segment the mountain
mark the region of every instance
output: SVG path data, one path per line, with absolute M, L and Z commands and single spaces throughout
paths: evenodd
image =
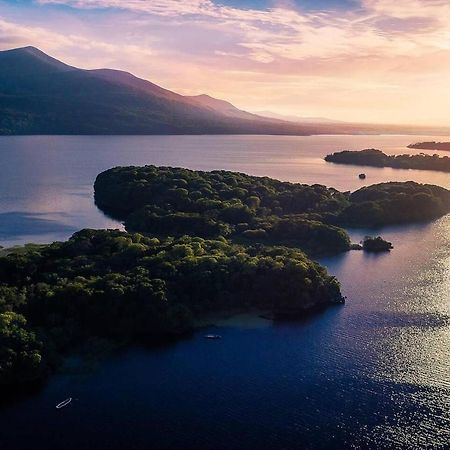
M 256 115 L 263 116 L 269 118 L 287 121 L 296 123 L 313 124 L 334 124 L 345 123 L 342 121 L 337 120 L 320 117 L 303 117 L 292 115 L 284 115 L 269 111 L 260 111 L 255 113 Z
M 0 135 L 53 134 L 267 134 L 280 135 L 392 133 L 431 134 L 431 129 L 411 127 L 351 124 L 323 119 L 294 119 L 269 113 L 255 114 L 240 110 L 230 103 L 207 95 L 183 96 L 123 71 L 108 69 L 85 70 L 68 65 L 33 47 L 0 51 Z M 432 134 L 437 134 L 443 130 L 434 129 Z
M 222 100 L 214 98 L 208 95 L 203 94 L 196 96 L 186 96 L 185 98 L 192 101 L 192 103 L 208 108 L 212 109 L 217 112 L 226 116 L 236 118 L 248 120 L 256 120 L 271 121 L 270 118 L 255 114 L 244 111 L 237 108 L 229 102 Z
M 312 127 L 303 127 L 286 122 L 265 118 L 239 110 L 229 103 L 205 95 L 193 97 L 182 96 L 126 72 L 108 69 L 84 70 L 62 63 L 32 46 L 0 52 L 0 134 L 283 134 L 300 135 L 315 132 Z

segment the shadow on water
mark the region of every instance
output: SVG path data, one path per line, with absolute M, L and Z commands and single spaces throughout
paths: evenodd
M 314 325 L 320 321 L 331 321 L 337 317 L 345 306 L 343 302 L 342 304 L 328 305 L 323 305 L 315 308 L 301 315 L 296 315 L 292 317 L 284 316 L 286 317 L 274 317 L 272 324 L 276 327 L 284 327 L 288 326 L 297 327 L 306 327 L 310 325 Z
M 436 221 L 436 219 L 410 224 L 400 224 L 384 226 L 369 228 L 361 228 L 345 227 L 348 233 L 354 241 L 358 241 L 362 240 L 367 236 L 374 236 L 388 234 L 394 234 L 403 233 L 406 231 L 414 233 L 423 233 L 430 229 Z
M 22 212 L 18 211 L 16 212 L 12 212 L 0 213 L 0 239 L 4 239 L 13 236 L 26 236 L 31 234 L 35 235 L 42 234 L 47 234 L 52 232 L 71 233 L 78 231 L 76 227 L 65 224 L 64 222 L 48 218 L 48 214 L 44 213 Z M 60 213 L 57 215 L 70 217 L 70 215 L 66 213 Z
M 115 361 L 120 361 L 127 358 L 128 354 L 138 353 L 144 355 L 159 355 L 176 350 L 179 345 L 187 344 L 192 341 L 198 332 L 187 332 L 181 335 L 159 336 L 148 338 L 136 339 L 132 341 L 126 339 L 120 340 L 113 340 L 97 337 L 92 337 L 78 347 L 70 350 L 56 364 L 55 373 L 52 373 L 33 383 L 19 384 L 10 388 L 7 392 L 3 392 L 0 401 L 0 412 L 23 402 L 32 401 L 33 397 L 45 394 L 45 390 L 59 379 L 63 378 L 80 383 L 87 383 L 101 371 L 104 365 L 114 364 Z

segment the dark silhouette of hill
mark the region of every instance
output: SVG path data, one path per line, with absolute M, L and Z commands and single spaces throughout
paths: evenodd
M 209 134 L 262 134 L 289 135 L 418 132 L 417 128 L 339 123 L 297 123 L 259 115 L 240 110 L 230 103 L 207 95 L 183 96 L 123 71 L 108 69 L 84 70 L 63 63 L 34 47 L 25 47 L 0 52 L 0 134 Z
M 219 106 L 227 103 L 208 97 L 208 102 L 203 101 L 206 96 L 184 97 L 126 72 L 111 69 L 85 70 L 67 65 L 47 55 L 33 46 L 0 52 L 0 134 L 215 134 L 241 133 L 248 134 L 308 134 L 314 131 L 312 127 L 302 127 L 291 123 L 263 118 L 241 111 L 229 104 L 234 114 L 227 113 Z

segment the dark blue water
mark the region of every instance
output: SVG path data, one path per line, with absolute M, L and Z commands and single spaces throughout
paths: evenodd
M 207 330 L 224 336 L 220 341 L 204 340 L 204 330 L 186 340 L 153 349 L 137 348 L 106 358 L 93 369 L 55 376 L 39 392 L 3 406 L 0 410 L 0 449 L 275 449 L 338 449 L 345 448 L 396 449 L 449 449 L 450 432 L 450 215 L 430 224 L 386 229 L 381 232 L 396 248 L 389 254 L 375 255 L 353 252 L 320 261 L 340 279 L 347 302 L 345 306 L 330 309 L 305 321 L 277 324 L 250 316 L 230 318 Z M 112 157 L 114 165 L 128 156 L 119 152 L 119 143 L 110 156 L 103 147 L 99 154 L 90 149 L 91 160 L 97 161 L 95 170 L 90 162 L 71 156 L 63 177 L 49 169 L 47 182 L 59 188 L 47 188 L 46 180 L 36 176 L 45 164 L 34 172 L 30 169 L 30 179 L 37 179 L 55 204 L 71 190 L 77 190 L 77 177 L 81 166 L 87 166 L 84 182 Z M 287 180 L 296 177 L 309 182 L 319 157 L 308 166 L 301 149 L 287 151 L 280 140 L 281 156 L 268 157 L 265 152 L 267 142 L 249 143 L 250 154 L 261 153 L 261 159 L 254 158 L 254 172 L 284 172 Z M 224 153 L 208 139 L 214 149 L 210 160 L 205 149 L 197 150 L 202 160 L 192 161 L 192 154 L 184 156 L 201 169 L 226 164 Z M 163 163 L 157 158 L 180 159 L 179 165 L 189 165 L 178 149 L 167 154 L 132 151 L 134 163 L 150 162 Z M 81 197 L 91 202 L 90 191 L 84 186 L 72 206 L 76 212 Z M 75 399 L 64 409 L 56 410 L 55 405 L 69 396 Z M 241 171 L 251 172 L 250 157 L 243 155 Z M 328 173 L 328 184 L 344 183 L 345 179 Z M 356 242 L 366 234 L 365 230 L 353 230 L 352 237 Z M 296 150 L 301 163 L 287 162 Z M 236 169 L 237 161 L 228 161 L 228 168 Z M 61 155 L 57 155 L 51 164 L 61 163 Z M 352 175 L 348 184 L 359 183 Z M 423 172 L 404 171 L 415 176 Z

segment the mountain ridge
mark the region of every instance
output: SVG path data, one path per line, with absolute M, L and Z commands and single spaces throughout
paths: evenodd
M 325 123 L 307 122 L 294 122 L 280 118 L 264 116 L 241 110 L 225 100 L 217 99 L 206 94 L 185 97 L 125 71 L 105 68 L 97 69 L 82 69 L 63 63 L 33 46 L 19 48 L 0 51 L 0 135 L 63 134 L 95 135 L 160 134 L 250 134 L 262 135 L 361 134 L 411 132 L 418 132 L 417 127 L 363 125 L 332 121 Z
M 228 103 L 208 96 L 209 104 L 204 104 L 205 97 L 186 97 L 135 76 L 128 72 L 111 69 L 82 69 L 68 65 L 50 56 L 38 49 L 30 46 L 0 52 L 0 134 L 264 134 L 307 134 L 311 131 L 286 122 L 267 120 L 235 108 L 230 103 L 229 110 L 234 109 L 234 114 L 226 114 L 218 107 Z
M 303 123 L 326 124 L 343 124 L 347 122 L 341 121 L 324 117 L 307 117 L 291 115 L 287 115 L 274 112 L 270 111 L 258 111 L 254 113 L 254 114 L 268 118 L 277 119 L 297 123 Z

